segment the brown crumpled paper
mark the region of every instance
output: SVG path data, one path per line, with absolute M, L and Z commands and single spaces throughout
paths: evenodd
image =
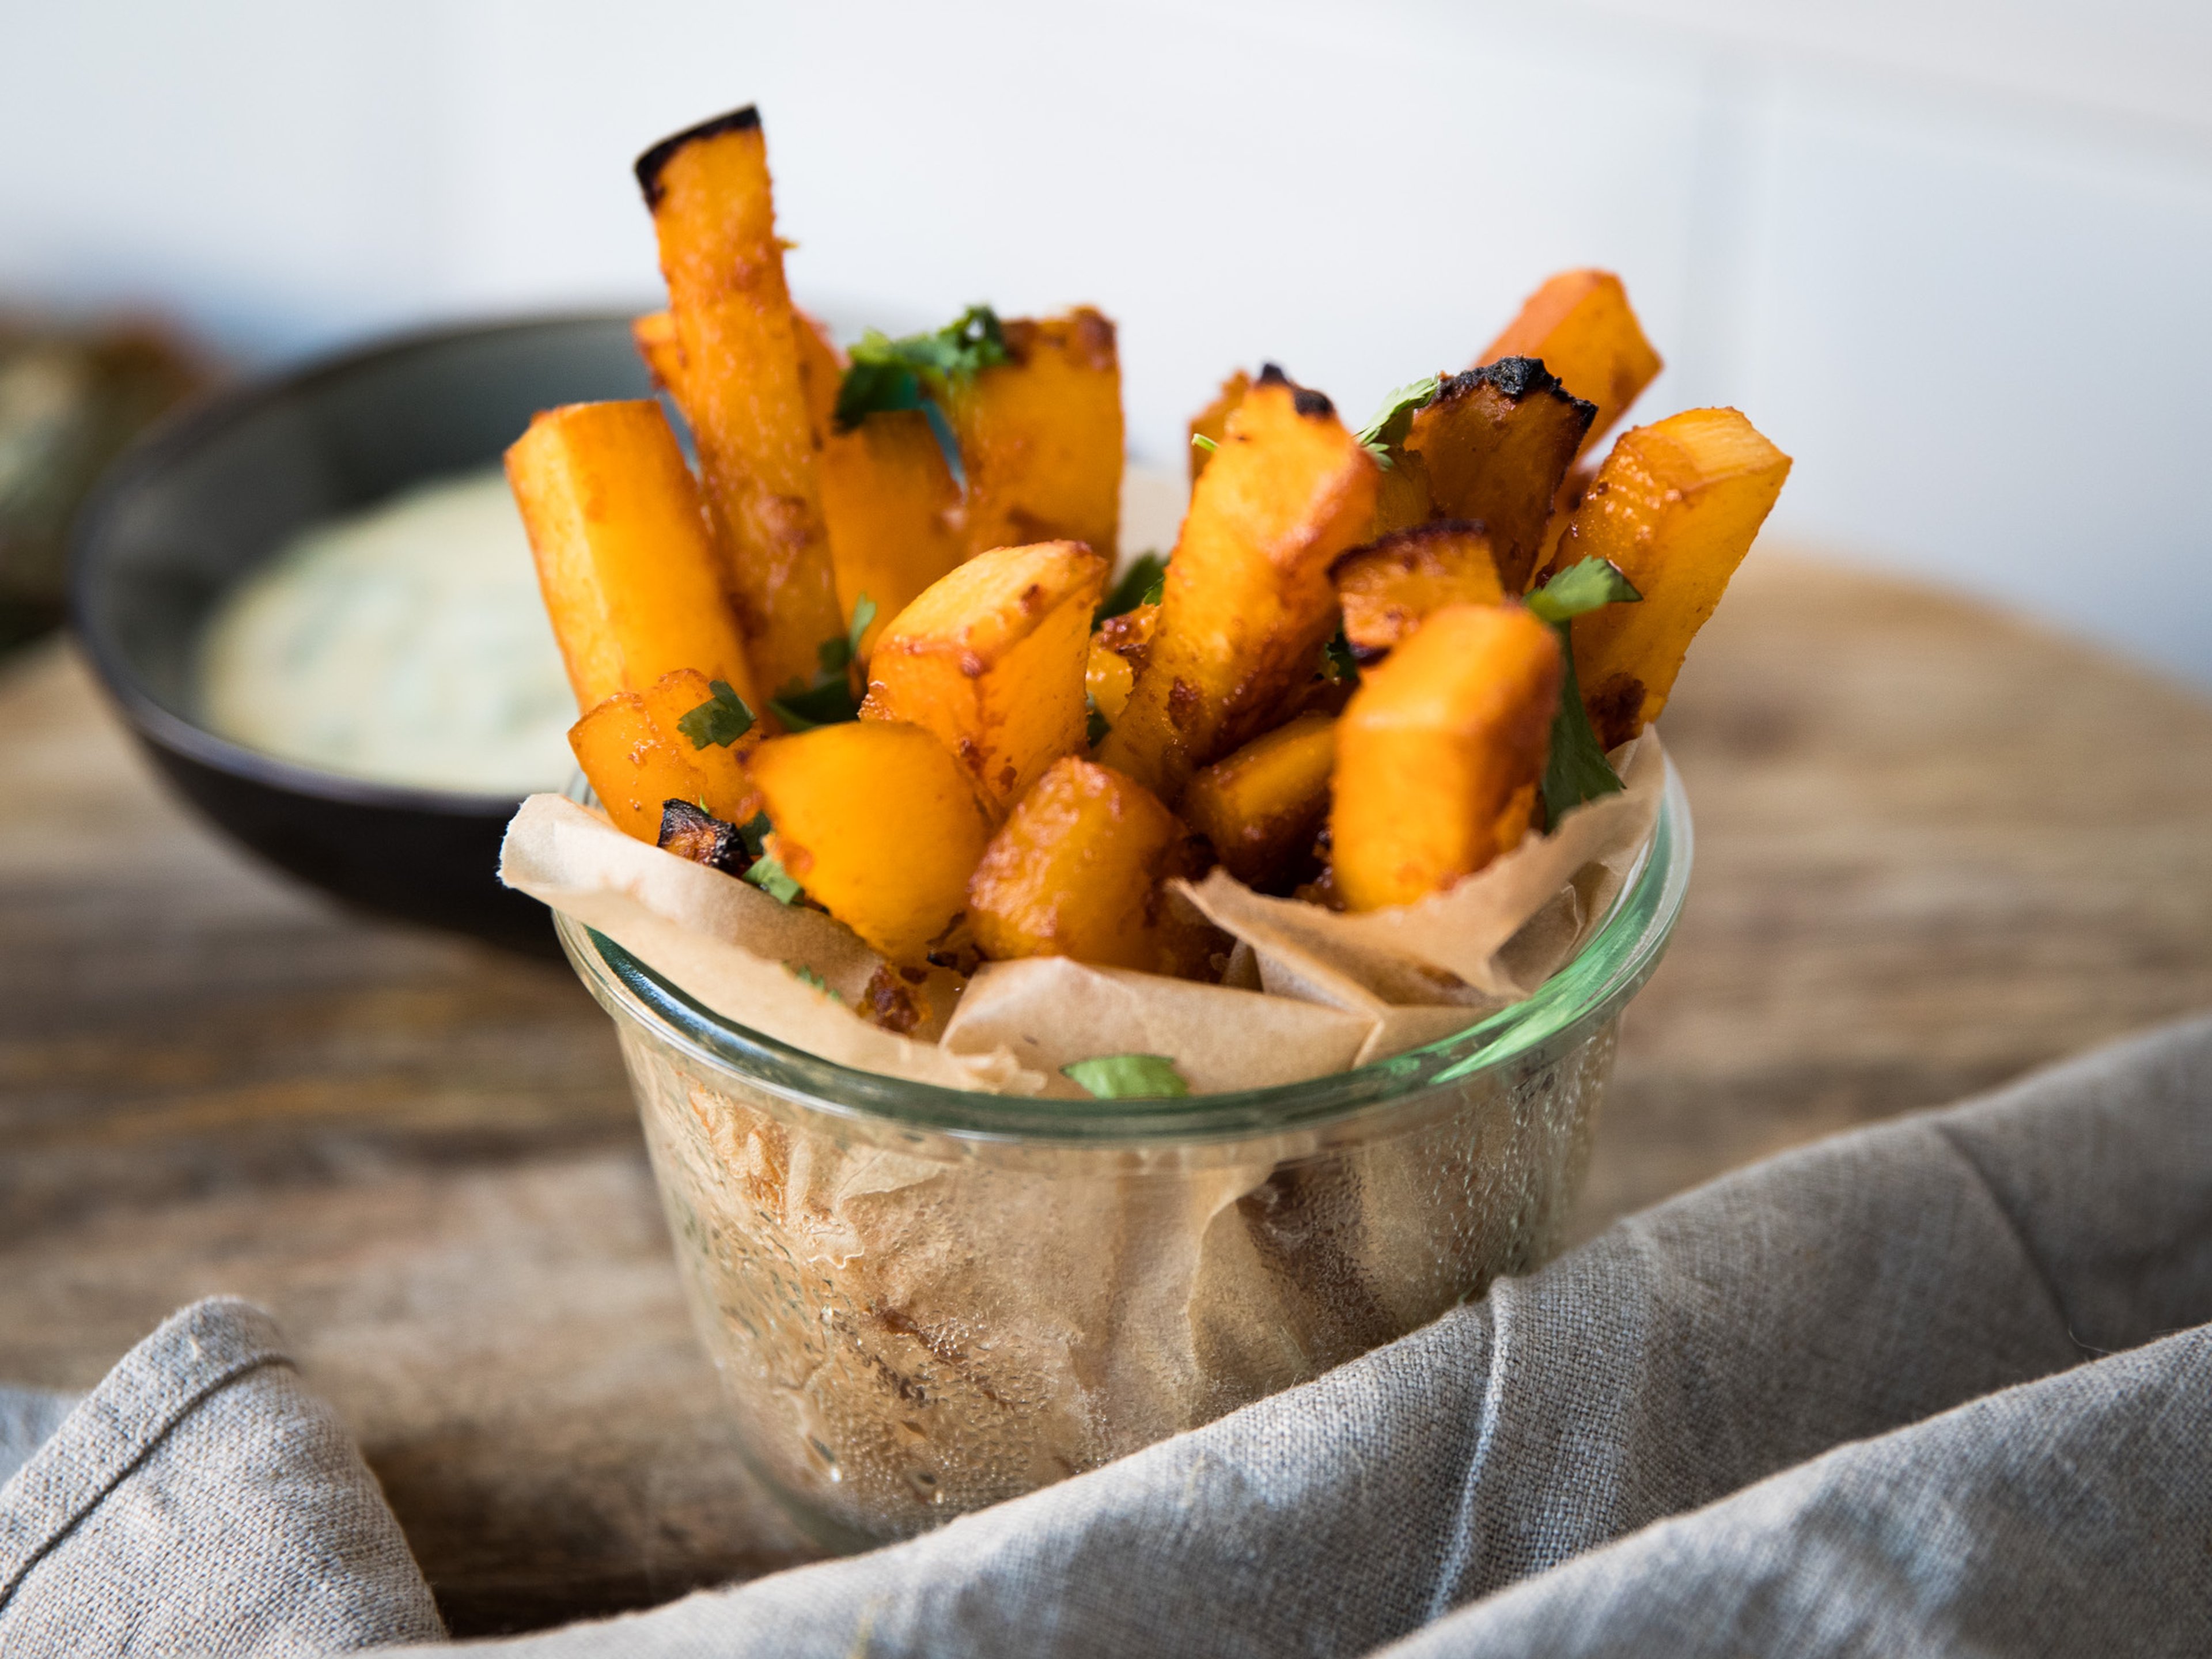
M 1625 792 L 1588 804 L 1452 889 L 1411 905 L 1356 915 L 1255 893 L 1220 870 L 1177 891 L 1240 944 L 1227 985 L 1207 985 L 1048 957 L 985 964 L 968 982 L 937 1042 L 921 1042 L 874 1028 L 851 1011 L 882 960 L 839 923 L 818 911 L 782 905 L 740 880 L 650 848 L 616 830 L 602 815 L 556 795 L 532 796 L 513 820 L 501 854 L 501 879 L 603 933 L 708 1008 L 744 1026 L 845 1065 L 945 1086 L 1006 1093 L 1080 1095 L 1059 1068 L 1085 1057 L 1132 1052 L 1169 1055 L 1198 1093 L 1291 1082 L 1357 1066 L 1450 1034 L 1530 994 L 1586 943 L 1620 891 L 1650 835 L 1667 769 L 1657 735 L 1650 731 L 1613 754 Z M 821 976 L 827 993 L 799 978 L 801 968 Z

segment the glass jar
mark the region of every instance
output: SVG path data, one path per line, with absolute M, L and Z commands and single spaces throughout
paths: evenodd
M 1601 928 L 1536 994 L 1452 1036 L 1354 1070 L 1281 1086 L 1176 1100 L 1080 1101 L 984 1094 L 916 1084 L 833 1064 L 714 1016 L 600 935 L 562 915 L 559 933 L 579 974 L 617 1024 L 693 1316 L 736 1413 L 746 1460 L 813 1535 L 832 1549 L 871 1547 L 1078 1473 L 1318 1374 L 1481 1294 L 1495 1275 L 1530 1271 L 1555 1251 L 1579 1188 L 1624 1007 L 1656 967 L 1683 903 L 1692 852 L 1688 805 L 1671 766 L 1652 841 Z

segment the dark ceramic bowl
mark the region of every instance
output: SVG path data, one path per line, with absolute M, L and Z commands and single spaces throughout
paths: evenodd
M 498 846 L 516 799 L 386 785 L 332 774 L 241 747 L 199 724 L 195 669 L 203 628 L 222 595 L 307 525 L 369 505 L 417 483 L 494 464 L 539 409 L 582 400 L 649 395 L 625 317 L 597 314 L 477 326 L 400 338 L 214 395 L 164 423 L 118 462 L 80 520 L 71 556 L 71 620 L 94 668 L 154 760 L 179 790 L 210 819 L 266 859 L 356 907 L 532 950 L 557 950 L 544 907 L 498 884 Z

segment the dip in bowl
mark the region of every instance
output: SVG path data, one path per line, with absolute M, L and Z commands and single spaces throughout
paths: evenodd
M 485 592 L 457 562 L 436 622 L 408 621 L 404 580 L 362 580 L 349 614 L 329 578 L 305 593 L 293 582 L 288 626 L 237 631 L 248 609 L 284 609 L 281 584 L 256 582 L 275 561 L 315 555 L 303 540 L 408 496 L 484 474 L 541 407 L 578 400 L 650 395 L 625 315 L 589 315 L 483 325 L 405 337 L 223 392 L 172 419 L 119 462 L 81 522 L 71 560 L 71 618 L 95 671 L 162 773 L 210 819 L 265 858 L 353 905 L 533 951 L 554 948 L 542 908 L 501 887 L 494 872 L 504 825 L 531 787 L 560 787 L 568 769 L 527 779 L 477 746 L 474 784 L 440 757 L 453 751 L 434 728 L 529 726 L 531 670 L 495 617 L 470 617 Z M 453 649 L 507 649 L 519 691 L 513 709 L 482 706 L 487 677 L 394 658 L 404 640 L 428 636 Z M 379 637 L 374 607 L 383 606 L 388 647 L 380 668 L 358 654 L 350 671 L 293 661 L 289 679 L 270 642 L 302 645 L 320 624 L 356 653 Z M 226 641 L 264 708 L 216 714 L 210 668 Z M 490 514 L 487 483 L 443 497 L 449 515 Z M 364 722 L 337 700 L 349 674 L 380 718 Z M 517 532 L 515 582 L 526 594 L 534 579 Z M 411 728 L 420 738 L 395 757 L 390 738 Z M 480 700 L 473 709 L 454 699 L 471 686 Z

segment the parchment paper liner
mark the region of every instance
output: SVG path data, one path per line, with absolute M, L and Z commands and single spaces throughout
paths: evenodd
M 889 1539 L 1076 1472 L 1305 1378 L 1416 1326 L 1554 1248 L 1586 1152 L 1590 1109 L 1611 1067 L 1611 1025 L 1542 1066 L 1510 1066 L 1420 1094 L 1358 1127 L 1262 1133 L 1221 1145 L 1096 1146 L 951 1141 L 900 1125 L 812 1111 L 728 1067 L 704 1068 L 645 1021 L 617 1016 L 695 1318 L 739 1417 L 753 1465 L 832 1541 Z M 534 797 L 516 817 L 502 858 L 504 878 L 610 938 L 717 1014 L 836 1061 L 917 1081 L 1001 1091 L 1077 1094 L 1057 1067 L 1096 1053 L 1168 1053 L 1200 1091 L 1257 1086 L 1329 1073 L 1455 1031 L 1533 989 L 1582 946 L 1620 890 L 1650 836 L 1665 770 L 1656 737 L 1617 752 L 1627 791 L 1585 808 L 1449 893 L 1399 911 L 1352 917 L 1255 895 L 1218 872 L 1185 894 L 1238 941 L 1227 985 L 1196 985 L 1052 959 L 990 964 L 971 980 L 936 1042 L 875 1030 L 792 971 L 804 965 L 851 1001 L 879 962 L 841 924 L 624 836 L 598 814 L 558 797 Z
M 1137 1052 L 1170 1055 L 1197 1092 L 1268 1086 L 1340 1071 L 1444 1036 L 1530 994 L 1578 951 L 1603 919 L 1648 841 L 1663 784 L 1665 759 L 1655 731 L 1613 754 L 1625 792 L 1586 805 L 1449 890 L 1408 906 L 1354 915 L 1255 893 L 1220 870 L 1176 890 L 1240 944 L 1227 985 L 1207 985 L 1049 958 L 988 963 L 961 989 L 941 973 L 923 991 L 947 1018 L 933 1042 L 873 1028 L 851 1012 L 881 959 L 842 925 L 818 911 L 785 906 L 738 879 L 652 848 L 617 830 L 599 813 L 556 795 L 531 796 L 511 823 L 501 854 L 501 879 L 604 934 L 714 1012 L 830 1060 L 917 1082 L 994 1092 L 1080 1096 L 1059 1067 L 1092 1055 Z M 829 993 L 800 980 L 799 968 L 820 975 Z

